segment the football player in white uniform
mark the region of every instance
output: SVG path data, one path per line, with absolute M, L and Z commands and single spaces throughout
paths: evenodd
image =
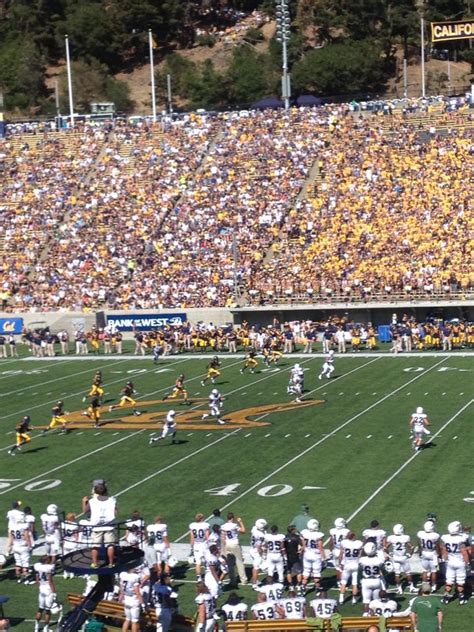
M 143 604 L 143 598 L 140 589 L 140 577 L 134 568 L 131 572 L 121 572 L 119 576 L 120 586 L 119 601 L 123 603 L 125 620 L 122 627 L 122 632 L 126 632 L 131 624 L 131 628 L 132 632 L 139 632 L 140 628 L 140 611 Z
M 149 444 L 150 445 L 163 439 L 165 439 L 170 434 L 172 439 L 171 443 L 174 444 L 179 442 L 176 439 L 176 420 L 175 416 L 176 414 L 174 410 L 169 410 L 164 421 L 161 435 L 157 437 L 156 436 L 150 437 Z
M 259 620 L 269 620 L 284 618 L 284 611 L 277 601 L 267 601 L 264 593 L 258 592 L 257 603 L 250 607 L 254 619 Z
M 56 599 L 56 590 L 53 579 L 54 569 L 54 565 L 51 561 L 49 556 L 46 555 L 41 558 L 41 561 L 35 564 L 34 568 L 36 580 L 39 590 L 39 595 L 38 610 L 35 616 L 35 632 L 39 632 L 41 619 L 44 617 L 44 623 L 43 632 L 49 632 L 49 626 L 51 615 L 51 609 Z
M 270 578 L 276 573 L 278 577 L 278 582 L 283 583 L 284 579 L 285 538 L 285 535 L 279 532 L 277 525 L 273 525 L 270 530 L 270 533 L 265 533 L 265 545 L 267 552 L 267 573 Z
M 408 580 L 410 592 L 418 592 L 413 583 L 413 579 L 411 573 L 409 560 L 413 552 L 413 547 L 410 540 L 410 536 L 404 533 L 404 526 L 399 523 L 393 526 L 393 534 L 387 537 L 387 542 L 389 551 L 394 570 L 396 588 L 399 594 L 403 594 L 403 589 L 401 583 L 401 574 L 404 573 Z
M 163 522 L 161 517 L 157 516 L 153 524 L 147 525 L 146 530 L 146 535 L 149 543 L 153 546 L 154 554 L 154 567 L 159 576 L 162 573 L 169 574 L 169 569 L 168 562 L 170 555 L 170 545 L 168 537 L 168 526 Z
M 446 563 L 446 578 L 445 593 L 443 599 L 444 603 L 449 603 L 452 597 L 451 591 L 454 584 L 456 584 L 459 596 L 459 601 L 460 605 L 465 605 L 468 601 L 465 596 L 464 591 L 464 586 L 467 574 L 466 569 L 469 562 L 469 556 L 465 542 L 466 542 L 465 535 L 462 531 L 462 526 L 459 521 L 455 521 L 448 524 L 448 533 L 441 536 L 442 556 Z
M 339 604 L 343 604 L 347 585 L 350 580 L 352 588 L 352 604 L 357 603 L 358 585 L 358 578 L 359 558 L 362 552 L 363 544 L 362 540 L 356 539 L 355 532 L 349 532 L 346 538 L 342 540 L 340 544 L 342 553 L 341 554 L 340 563 L 342 568 L 339 600 Z
M 216 622 L 214 617 L 216 612 L 215 600 L 210 593 L 207 587 L 204 583 L 200 582 L 197 586 L 197 595 L 194 602 L 197 604 L 197 619 L 196 632 L 213 632 Z
M 328 380 L 335 369 L 334 362 L 334 351 L 330 350 L 328 354 L 325 357 L 324 364 L 323 364 L 321 372 L 318 377 L 321 380 L 325 375 Z
M 417 535 L 421 561 L 423 569 L 422 578 L 422 582 L 431 582 L 431 592 L 435 591 L 437 587 L 437 575 L 439 568 L 438 558 L 441 557 L 440 538 L 440 534 L 436 532 L 435 523 L 431 520 L 424 522 L 423 530 L 418 531 Z
M 243 621 L 247 620 L 248 614 L 248 608 L 247 604 L 243 603 L 239 597 L 236 592 L 232 592 L 229 597 L 226 603 L 222 606 L 221 611 L 223 617 L 225 622 Z M 224 628 L 225 631 L 225 625 Z
M 380 595 L 377 599 L 373 599 L 369 604 L 369 614 L 372 616 L 377 616 L 382 617 L 389 618 L 395 615 L 398 609 L 397 602 L 393 600 L 388 598 L 385 591 L 380 591 Z
M 322 571 L 322 565 L 325 558 L 325 553 L 323 543 L 324 534 L 319 529 L 319 522 L 315 519 L 310 519 L 307 524 L 307 528 L 301 531 L 301 536 L 303 560 L 303 572 L 302 585 L 304 589 L 307 585 L 310 577 L 314 577 L 315 586 L 316 590 L 320 590 L 320 583 Z
M 305 597 L 297 596 L 294 589 L 289 589 L 287 598 L 281 599 L 279 601 L 279 606 L 283 609 L 285 614 L 285 618 L 290 619 L 297 619 L 302 620 L 306 618 L 306 604 Z
M 257 588 L 257 591 L 265 594 L 266 601 L 279 601 L 283 598 L 284 592 L 284 586 L 282 582 L 275 582 L 273 577 L 270 576 L 266 578 L 266 582 L 261 586 Z
M 427 428 L 430 424 L 429 420 L 422 407 L 417 407 L 416 411 L 411 416 L 409 422 L 413 448 L 417 451 L 420 451 L 423 447 L 424 436 L 432 434 Z
M 213 598 L 216 599 L 221 595 L 222 589 L 222 582 L 225 575 L 225 569 L 223 568 L 221 560 L 219 556 L 219 548 L 215 545 L 211 545 L 209 549 L 205 554 L 205 567 L 206 569 L 204 578 L 204 582 Z
M 318 597 L 310 601 L 310 605 L 314 612 L 314 616 L 319 618 L 326 619 L 330 619 L 336 610 L 337 606 L 337 601 L 334 599 L 327 598 L 327 594 L 324 590 Z
M 222 417 L 221 411 L 223 404 L 224 398 L 215 387 L 211 392 L 209 396 L 209 413 L 205 413 L 202 415 L 202 419 L 206 419 L 210 416 L 216 418 L 217 422 L 222 425 L 225 423 Z
M 365 529 L 362 533 L 362 535 L 364 542 L 371 541 L 375 542 L 377 550 L 386 549 L 387 545 L 386 538 L 386 531 L 382 528 L 377 520 L 372 520 L 369 527 Z
M 208 546 L 208 542 L 210 531 L 210 525 L 204 520 L 204 516 L 202 513 L 198 513 L 195 518 L 195 520 L 189 526 L 190 534 L 191 556 L 194 560 L 197 578 L 200 579 L 202 575 L 202 564 L 205 560 L 205 556 Z
M 386 555 L 381 550 L 377 550 L 375 542 L 366 542 L 363 547 L 363 551 L 359 561 L 360 576 L 362 597 L 364 612 L 368 614 L 369 604 L 373 599 L 378 599 L 381 590 L 385 590 L 385 585 L 382 573 L 382 567 L 386 559 Z
M 46 552 L 51 558 L 51 562 L 54 564 L 58 555 L 60 554 L 61 548 L 61 539 L 60 520 L 58 514 L 58 507 L 54 503 L 47 506 L 46 512 L 41 515 L 41 519 L 45 542 Z
M 80 527 L 76 520 L 76 515 L 71 512 L 66 515 L 65 520 L 60 523 L 62 542 L 62 551 L 63 555 L 67 555 L 78 549 Z M 75 575 L 65 569 L 63 575 L 65 579 L 72 579 Z
M 254 589 L 257 585 L 259 571 L 267 567 L 265 556 L 266 551 L 265 546 L 265 538 L 267 523 L 265 519 L 259 518 L 255 523 L 251 530 L 250 545 L 250 556 L 252 559 L 252 577 L 251 579 Z
M 338 586 L 340 585 L 341 573 L 341 558 L 342 552 L 341 545 L 341 541 L 346 538 L 350 531 L 347 527 L 346 522 L 343 518 L 337 518 L 334 522 L 334 527 L 330 529 L 330 548 L 332 552 Z
M 290 371 L 289 383 L 286 391 L 290 394 L 296 395 L 296 400 L 298 403 L 301 399 L 304 387 L 304 371 L 299 364 L 295 364 L 293 368 Z
M 13 527 L 9 531 L 7 546 L 7 556 L 12 552 L 15 560 L 15 571 L 18 584 L 22 582 L 28 583 L 28 578 L 33 542 L 27 522 L 16 522 Z

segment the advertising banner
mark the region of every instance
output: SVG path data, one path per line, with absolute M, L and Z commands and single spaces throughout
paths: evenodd
M 147 331 L 161 328 L 167 325 L 180 325 L 188 319 L 186 313 L 160 313 L 156 314 L 151 314 L 111 315 L 107 315 L 107 324 L 114 324 L 119 331 L 131 331 L 135 330 L 142 331 Z
M 21 334 L 23 327 L 23 318 L 0 318 L 0 334 L 4 335 L 13 334 Z

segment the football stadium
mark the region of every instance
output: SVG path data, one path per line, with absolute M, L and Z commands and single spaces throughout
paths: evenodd
M 59 30 L 64 57 L 66 101 L 56 92 L 57 116 L 16 116 L 23 106 L 12 102 L 13 86 L 0 74 L 7 101 L 0 122 L 0 509 L 0 630 L 66 632 L 146 631 L 354 631 L 469 632 L 472 628 L 473 540 L 472 422 L 474 417 L 474 85 L 454 90 L 454 71 L 472 52 L 472 21 L 466 7 L 446 14 L 434 3 L 412 3 L 413 29 L 396 35 L 399 49 L 416 51 L 420 81 L 408 96 L 408 74 L 403 73 L 405 95 L 367 95 L 297 90 L 312 51 L 351 44 L 350 20 L 338 22 L 325 3 L 309 3 L 277 2 L 192 2 L 183 28 L 158 3 L 136 2 L 137 25 L 157 12 L 157 29 L 134 29 L 128 55 L 148 51 L 147 110 L 118 114 L 105 102 L 101 116 L 76 114 L 72 77 L 80 70 L 79 39 L 62 1 L 54 10 L 65 13 L 71 37 Z M 255 61 L 276 54 L 278 80 L 272 97 L 235 106 L 232 94 L 211 97 L 219 107 L 187 107 L 203 104 L 178 93 L 172 106 L 171 79 L 179 73 L 171 38 L 182 49 L 187 76 L 212 54 L 217 72 L 237 72 L 233 57 L 255 47 Z M 440 49 L 449 70 L 449 89 L 435 91 L 425 64 L 437 62 Z M 22 11 L 6 2 L 9 23 L 23 25 Z M 295 48 L 303 34 L 312 50 L 298 61 Z M 167 95 L 156 89 L 165 69 L 170 69 Z M 121 29 L 112 1 L 110 34 Z M 385 32 L 379 6 L 374 33 Z M 423 46 L 431 22 L 433 48 Z

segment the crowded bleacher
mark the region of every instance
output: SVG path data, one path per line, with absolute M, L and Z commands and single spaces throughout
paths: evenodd
M 348 105 L 218 114 L 191 114 L 155 127 L 145 121 L 137 125 L 123 121 L 101 127 L 87 124 L 68 131 L 45 130 L 26 134 L 16 128 L 0 142 L 0 165 L 5 175 L 0 191 L 0 230 L 1 284 L 6 311 L 88 310 L 101 307 L 124 309 L 274 303 L 289 299 L 307 302 L 325 300 L 363 301 L 394 296 L 459 298 L 473 292 L 472 254 L 473 120 L 471 110 L 429 115 L 424 124 L 420 118 L 381 116 L 363 116 Z

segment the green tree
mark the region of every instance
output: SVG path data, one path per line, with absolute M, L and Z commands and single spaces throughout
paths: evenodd
M 379 90 L 383 84 L 385 78 L 384 71 L 384 60 L 382 56 L 380 47 L 369 41 L 348 41 L 341 44 L 329 44 L 321 49 L 311 51 L 299 62 L 294 67 L 292 72 L 293 84 L 296 91 L 300 92 L 311 92 L 323 95 L 352 94 Z
M 5 105 L 7 110 L 31 108 L 36 105 L 39 99 L 47 93 L 44 81 L 45 71 L 44 60 L 37 45 L 31 40 L 11 36 L 2 42 L 0 49 L 0 86 L 5 96 Z
M 188 76 L 188 85 L 187 90 L 192 108 L 207 108 L 219 106 L 225 103 L 227 92 L 227 86 L 224 76 L 217 72 L 214 67 L 212 61 L 208 59 L 204 61 L 196 74 Z
M 227 72 L 228 94 L 228 101 L 235 104 L 248 104 L 265 96 L 276 92 L 278 84 L 278 77 L 273 66 L 272 58 L 268 55 L 257 53 L 251 46 L 242 46 L 235 49 L 233 53 L 231 62 Z

